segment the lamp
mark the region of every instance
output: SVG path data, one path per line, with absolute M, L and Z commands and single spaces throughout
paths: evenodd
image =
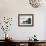
M 34 8 L 37 8 L 43 5 L 44 2 L 45 4 L 45 0 L 29 0 L 30 5 Z

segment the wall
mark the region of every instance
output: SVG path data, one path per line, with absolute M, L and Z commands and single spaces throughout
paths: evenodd
M 46 6 L 45 6 L 38 8 L 34 8 L 30 6 L 32 5 L 30 5 L 28 0 L 0 0 L 0 18 L 5 16 L 8 17 L 12 17 L 13 19 L 12 25 L 10 31 L 7 32 L 11 35 L 13 35 L 10 37 L 14 37 L 14 40 L 16 37 L 16 40 L 26 40 L 30 38 L 28 37 L 32 37 L 35 33 L 37 35 L 37 39 L 41 40 L 45 40 L 46 39 L 45 36 L 46 32 L 45 34 L 45 28 L 46 30 L 45 25 L 45 20 L 46 10 Z M 34 26 L 32 27 L 19 27 L 18 24 L 18 14 L 34 14 Z M 0 31 L 0 35 L 2 35 L 2 32 L 4 35 L 3 31 Z M 0 39 L 4 39 L 4 37 L 0 36 Z

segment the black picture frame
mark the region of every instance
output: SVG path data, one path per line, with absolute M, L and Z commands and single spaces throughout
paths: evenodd
M 18 14 L 18 26 L 24 26 L 28 27 L 29 26 L 34 26 L 34 15 L 32 14 Z

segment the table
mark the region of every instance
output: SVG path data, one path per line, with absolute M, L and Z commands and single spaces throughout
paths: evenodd
M 7 43 L 16 45 L 17 46 L 46 46 L 46 40 L 43 40 L 35 41 L 23 40 L 11 40 L 10 42 L 10 39 Z

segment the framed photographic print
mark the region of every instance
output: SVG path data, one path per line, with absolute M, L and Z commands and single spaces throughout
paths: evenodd
M 33 14 L 18 14 L 18 26 L 33 26 L 34 24 L 34 18 Z

